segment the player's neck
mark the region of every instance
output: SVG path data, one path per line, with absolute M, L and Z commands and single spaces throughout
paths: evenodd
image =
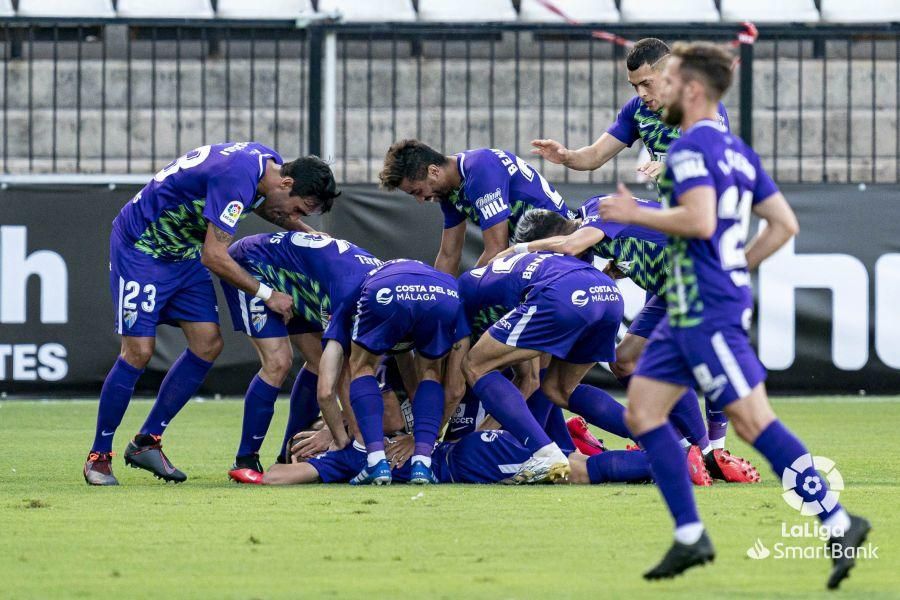
M 718 108 L 717 103 L 705 102 L 694 107 L 685 107 L 684 115 L 680 127 L 683 133 L 699 122 L 705 120 L 717 121 L 718 115 Z
M 454 189 L 458 188 L 462 183 L 462 177 L 459 169 L 456 155 L 446 156 L 447 160 L 445 167 L 450 183 Z

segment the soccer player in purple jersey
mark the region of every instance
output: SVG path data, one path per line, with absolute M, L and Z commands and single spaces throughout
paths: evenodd
M 658 487 L 675 521 L 675 542 L 659 564 L 643 575 L 648 579 L 671 578 L 691 567 L 714 560 L 714 549 L 699 518 L 682 453 L 666 415 L 687 387 L 698 385 L 727 413 L 739 436 L 754 446 L 770 463 L 777 477 L 794 490 L 804 511 L 813 508 L 830 532 L 829 549 L 834 564 L 826 586 L 836 589 L 854 565 L 854 550 L 864 542 L 871 526 L 866 519 L 848 514 L 816 471 L 813 458 L 801 441 L 779 421 L 770 406 L 764 384 L 765 371 L 751 347 L 748 332 L 752 319 L 753 302 L 749 272 L 799 232 L 796 218 L 780 191 L 762 167 L 758 155 L 740 139 L 729 134 L 715 118 L 717 104 L 731 83 L 733 58 L 726 49 L 709 43 L 677 44 L 664 71 L 667 122 L 680 126 L 684 135 L 673 144 L 661 184 L 665 209 L 651 211 L 638 206 L 622 183 L 618 195 L 602 201 L 599 212 L 603 218 L 652 228 L 670 235 L 672 275 L 667 282 L 667 317 L 654 331 L 628 388 L 627 424 L 648 454 Z M 745 246 L 750 210 L 768 225 Z M 819 486 L 807 486 L 807 481 L 820 481 Z
M 681 135 L 679 127 L 665 123 L 662 118 L 663 102 L 660 92 L 660 77 L 670 53 L 669 46 L 657 38 L 645 38 L 638 41 L 626 56 L 627 77 L 636 94 L 621 109 L 614 123 L 591 145 L 575 150 L 568 150 L 557 141 L 546 139 L 533 140 L 533 152 L 556 164 L 562 164 L 574 170 L 596 170 L 636 141 L 641 140 L 650 156 L 650 161 L 639 167 L 637 171 L 656 180 L 664 167 L 669 145 Z M 616 376 L 626 385 L 644 345 L 641 338 L 627 334 L 617 349 Z M 723 458 L 728 422 L 723 413 L 714 409 L 711 402 L 706 401 L 706 410 L 710 441 L 716 457 Z M 725 106 L 720 102 L 717 106 L 716 120 L 728 128 L 729 122 Z M 658 299 L 647 298 L 647 302 L 657 314 L 664 310 L 663 302 Z
M 445 218 L 439 253 L 434 264 L 439 271 L 457 276 L 468 221 L 480 227 L 483 235 L 484 249 L 475 266 L 484 266 L 498 253 L 508 247 L 510 238 L 520 217 L 529 209 L 544 208 L 570 218 L 575 216 L 566 206 L 561 196 L 544 177 L 519 157 L 508 151 L 488 148 L 470 150 L 447 156 L 414 139 L 397 141 L 388 150 L 380 177 L 382 186 L 389 190 L 399 189 L 421 202 L 438 202 Z
M 235 330 L 248 334 L 263 366 L 246 391 L 242 434 L 234 465 L 228 475 L 235 479 L 235 471 L 246 470 L 261 477 L 262 469 L 258 455 L 273 415 L 278 392 L 292 365 L 292 342 L 303 354 L 308 366 L 300 372 L 291 395 L 290 412 L 280 454 L 286 457 L 286 447 L 297 432 L 308 427 L 321 410 L 326 419 L 337 420 L 342 411 L 333 398 L 343 369 L 320 371 L 322 332 L 332 313 L 332 308 L 357 297 L 359 289 L 369 272 L 383 263 L 363 249 L 346 241 L 319 234 L 279 232 L 246 237 L 231 246 L 228 252 L 237 263 L 261 283 L 290 296 L 293 302 L 291 319 L 287 322 L 257 298 L 224 281 L 222 285 Z M 325 450 L 332 441 L 342 448 L 350 442 L 344 428 L 337 428 L 333 440 L 328 428 L 303 444 Z
M 223 346 L 210 272 L 265 303 L 271 310 L 286 317 L 290 315 L 292 298 L 258 282 L 229 256 L 227 249 L 241 219 L 252 212 L 285 229 L 306 230 L 300 217 L 329 210 L 337 193 L 332 171 L 322 160 L 312 156 L 285 163 L 275 151 L 255 142 L 230 142 L 199 147 L 167 165 L 123 208 L 113 223 L 110 245 L 110 285 L 116 313 L 116 329 L 121 338 L 121 354 L 105 380 L 100 397 L 95 439 L 82 473 L 91 485 L 118 485 L 111 469 L 112 438 L 124 415 L 137 381 L 154 352 L 156 328 L 160 323 L 181 327 L 189 346 L 173 364 L 162 383 L 156 401 L 138 435 L 127 445 L 125 463 L 147 470 L 165 481 L 185 481 L 186 475 L 174 467 L 161 450 L 161 436 L 172 419 L 199 388 Z
M 553 355 L 536 395 L 544 396 L 556 405 L 572 410 L 600 427 L 606 419 L 606 405 L 597 398 L 598 389 L 578 385 L 595 362 L 607 362 L 614 357 L 615 338 L 624 310 L 622 298 L 613 280 L 582 260 L 549 253 L 514 254 L 464 274 L 460 279 L 460 288 L 468 324 L 481 308 L 493 306 L 512 307 L 504 316 L 492 324 L 469 351 L 468 330 L 460 330 L 465 336 L 449 361 L 448 378 L 457 375 L 453 366 L 456 355 L 463 354 L 462 370 L 468 384 L 490 414 L 534 454 L 511 479 L 511 483 L 531 483 L 566 478 L 569 471 L 568 460 L 557 443 L 553 442 L 529 410 L 524 396 L 500 371 L 510 366 L 537 358 L 546 353 Z M 611 397 L 607 401 L 619 406 Z

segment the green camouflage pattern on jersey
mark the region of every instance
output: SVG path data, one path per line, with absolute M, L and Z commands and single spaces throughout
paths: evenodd
M 703 304 L 699 291 L 693 260 L 688 254 L 688 239 L 669 235 L 670 275 L 666 280 L 665 295 L 670 326 L 683 328 L 698 326 L 702 321 L 702 317 L 689 317 L 692 311 L 695 315 L 703 312 Z M 671 204 L 671 196 L 674 186 L 668 166 L 659 177 L 659 184 L 663 208 L 669 208 Z
M 646 240 L 628 237 L 611 239 L 605 237 L 602 241 L 592 247 L 593 251 L 602 258 L 612 260 L 617 268 L 641 288 L 653 294 L 662 295 L 665 291 L 666 282 L 671 269 L 669 248 Z
M 249 272 L 258 279 L 275 289 L 292 297 L 294 314 L 311 323 L 320 323 L 325 328 L 331 313 L 331 299 L 321 282 L 314 280 L 302 273 L 270 265 L 257 261 L 250 261 Z
M 176 207 L 162 212 L 156 221 L 148 225 L 134 245 L 135 249 L 156 259 L 175 261 L 193 260 L 199 258 L 207 230 L 207 222 L 203 215 L 206 198 L 194 199 L 191 204 L 181 204 Z M 246 218 L 253 210 L 245 210 L 238 218 L 239 222 Z

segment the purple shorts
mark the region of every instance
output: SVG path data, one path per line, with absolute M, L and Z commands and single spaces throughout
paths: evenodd
M 644 306 L 629 326 L 628 333 L 642 338 L 649 339 L 656 326 L 663 320 L 666 315 L 667 307 L 665 300 L 661 296 L 648 294 L 646 301 Z
M 178 326 L 178 321 L 218 323 L 217 300 L 210 273 L 199 259 L 180 261 L 165 261 L 151 257 L 119 241 L 114 232 L 110 244 L 110 286 L 115 312 L 115 329 L 120 335 L 138 337 L 156 337 L 156 327 L 160 324 Z
M 576 364 L 615 361 L 616 334 L 623 318 L 624 304 L 620 293 L 613 280 L 598 270 L 584 269 L 569 273 L 533 289 L 522 303 L 489 328 L 489 333 L 495 340 L 510 346 L 547 352 L 557 358 Z
M 731 402 L 748 396 L 754 387 L 765 380 L 766 372 L 751 346 L 747 332 L 738 325 L 724 325 L 717 327 L 714 323 L 688 328 L 671 328 L 666 317 L 655 330 L 638 361 L 635 375 L 693 388 L 698 385 L 719 410 Z
M 384 354 L 402 342 L 410 342 L 418 353 L 430 359 L 436 359 L 448 353 L 456 339 L 456 329 L 462 310 L 455 279 L 417 261 L 389 262 L 365 280 L 354 318 L 351 339 L 374 354 Z
M 280 315 L 269 309 L 262 300 L 234 287 L 226 282 L 219 280 L 229 309 L 233 325 L 235 331 L 241 331 L 254 338 L 276 338 L 305 333 L 320 332 L 324 329 L 320 323 L 313 323 L 296 314 L 286 325 Z

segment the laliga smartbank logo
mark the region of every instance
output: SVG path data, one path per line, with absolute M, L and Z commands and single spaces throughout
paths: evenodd
M 774 559 L 797 559 L 842 558 L 838 553 L 851 553 L 854 558 L 878 558 L 878 547 L 870 544 L 858 547 L 844 547 L 839 544 L 826 543 L 833 538 L 842 538 L 846 532 L 840 527 L 831 527 L 819 522 L 807 521 L 799 524 L 781 523 L 780 541 L 767 545 L 759 536 L 745 554 L 752 560 Z M 824 457 L 805 454 L 795 460 L 782 474 L 783 498 L 787 504 L 805 516 L 814 516 L 832 511 L 837 505 L 840 492 L 844 489 L 843 479 L 833 460 Z M 804 540 L 815 540 L 815 544 L 804 543 Z

